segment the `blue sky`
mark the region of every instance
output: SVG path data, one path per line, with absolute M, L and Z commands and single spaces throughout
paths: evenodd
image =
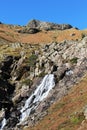
M 58 23 L 66 23 L 70 24 L 75 27 L 77 27 L 81 29 L 87 28 L 87 14 L 86 16 L 87 10 L 87 0 L 71 0 L 73 1 L 67 0 L 0 0 L 0 21 L 4 23 L 10 24 L 25 25 L 27 24 L 29 20 L 34 19 L 38 19 L 38 20 L 51 22 Z

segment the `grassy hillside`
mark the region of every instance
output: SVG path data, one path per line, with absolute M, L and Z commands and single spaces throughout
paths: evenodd
M 47 31 L 41 31 L 35 34 L 29 34 L 23 33 L 25 34 L 18 33 L 18 30 L 21 30 L 25 27 L 18 26 L 14 26 L 2 24 L 0 24 L 0 39 L 2 39 L 9 42 L 14 42 L 29 43 L 34 43 L 36 44 L 43 43 L 56 42 L 54 41 L 60 42 L 64 40 L 78 40 L 83 39 L 81 38 L 85 36 L 83 35 L 87 35 L 87 30 L 81 30 L 83 31 L 75 29 L 74 28 L 65 30 L 63 31 L 59 30 Z

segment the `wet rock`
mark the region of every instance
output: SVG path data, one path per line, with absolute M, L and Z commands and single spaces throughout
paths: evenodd
M 10 128 L 10 129 L 14 127 L 15 127 L 15 125 L 20 121 L 15 117 L 11 118 L 10 117 L 7 121 L 7 126 L 6 124 L 5 129 L 8 128 L 6 129 Z
M 5 110 L 3 108 L 0 112 L 0 121 L 2 121 L 2 120 L 5 116 Z
M 54 65 L 53 64 L 53 68 L 52 73 L 56 71 L 57 71 L 58 66 Z

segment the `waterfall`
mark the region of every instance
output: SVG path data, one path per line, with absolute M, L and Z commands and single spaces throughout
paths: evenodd
M 25 104 L 21 111 L 22 115 L 21 113 L 20 123 L 21 123 L 27 119 L 32 111 L 33 109 L 34 111 L 37 107 L 39 103 L 40 102 L 48 96 L 49 92 L 55 85 L 54 79 L 54 75 L 52 74 L 48 74 L 50 75 L 46 75 L 43 79 L 40 85 L 38 86 L 37 87 L 33 94 L 29 97 L 25 103 Z
M 54 75 L 52 74 L 48 74 L 50 75 L 46 75 L 41 82 L 39 86 L 37 86 L 36 90 L 32 93 L 30 97 L 26 100 L 25 104 L 21 110 L 21 114 L 22 113 L 20 118 L 20 122 L 17 124 L 22 124 L 22 122 L 26 121 L 26 120 L 29 116 L 32 111 L 36 109 L 40 102 L 48 96 L 49 92 L 55 85 L 54 79 Z M 4 128 L 6 124 L 6 120 L 4 117 L 3 120 L 1 122 L 0 126 L 0 130 L 4 130 L 2 129 Z
M 4 130 L 3 129 L 6 124 L 6 119 L 4 118 L 1 123 L 1 127 L 0 130 Z

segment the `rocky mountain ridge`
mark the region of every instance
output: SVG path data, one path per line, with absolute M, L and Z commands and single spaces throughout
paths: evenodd
M 46 31 L 57 30 L 64 30 L 73 28 L 71 25 L 67 24 L 56 24 L 48 22 L 45 22 L 33 19 L 34 20 L 32 20 L 25 26 L 23 30 L 20 30 L 17 32 L 21 33 L 25 33 L 32 34 L 37 33 L 44 30 Z

